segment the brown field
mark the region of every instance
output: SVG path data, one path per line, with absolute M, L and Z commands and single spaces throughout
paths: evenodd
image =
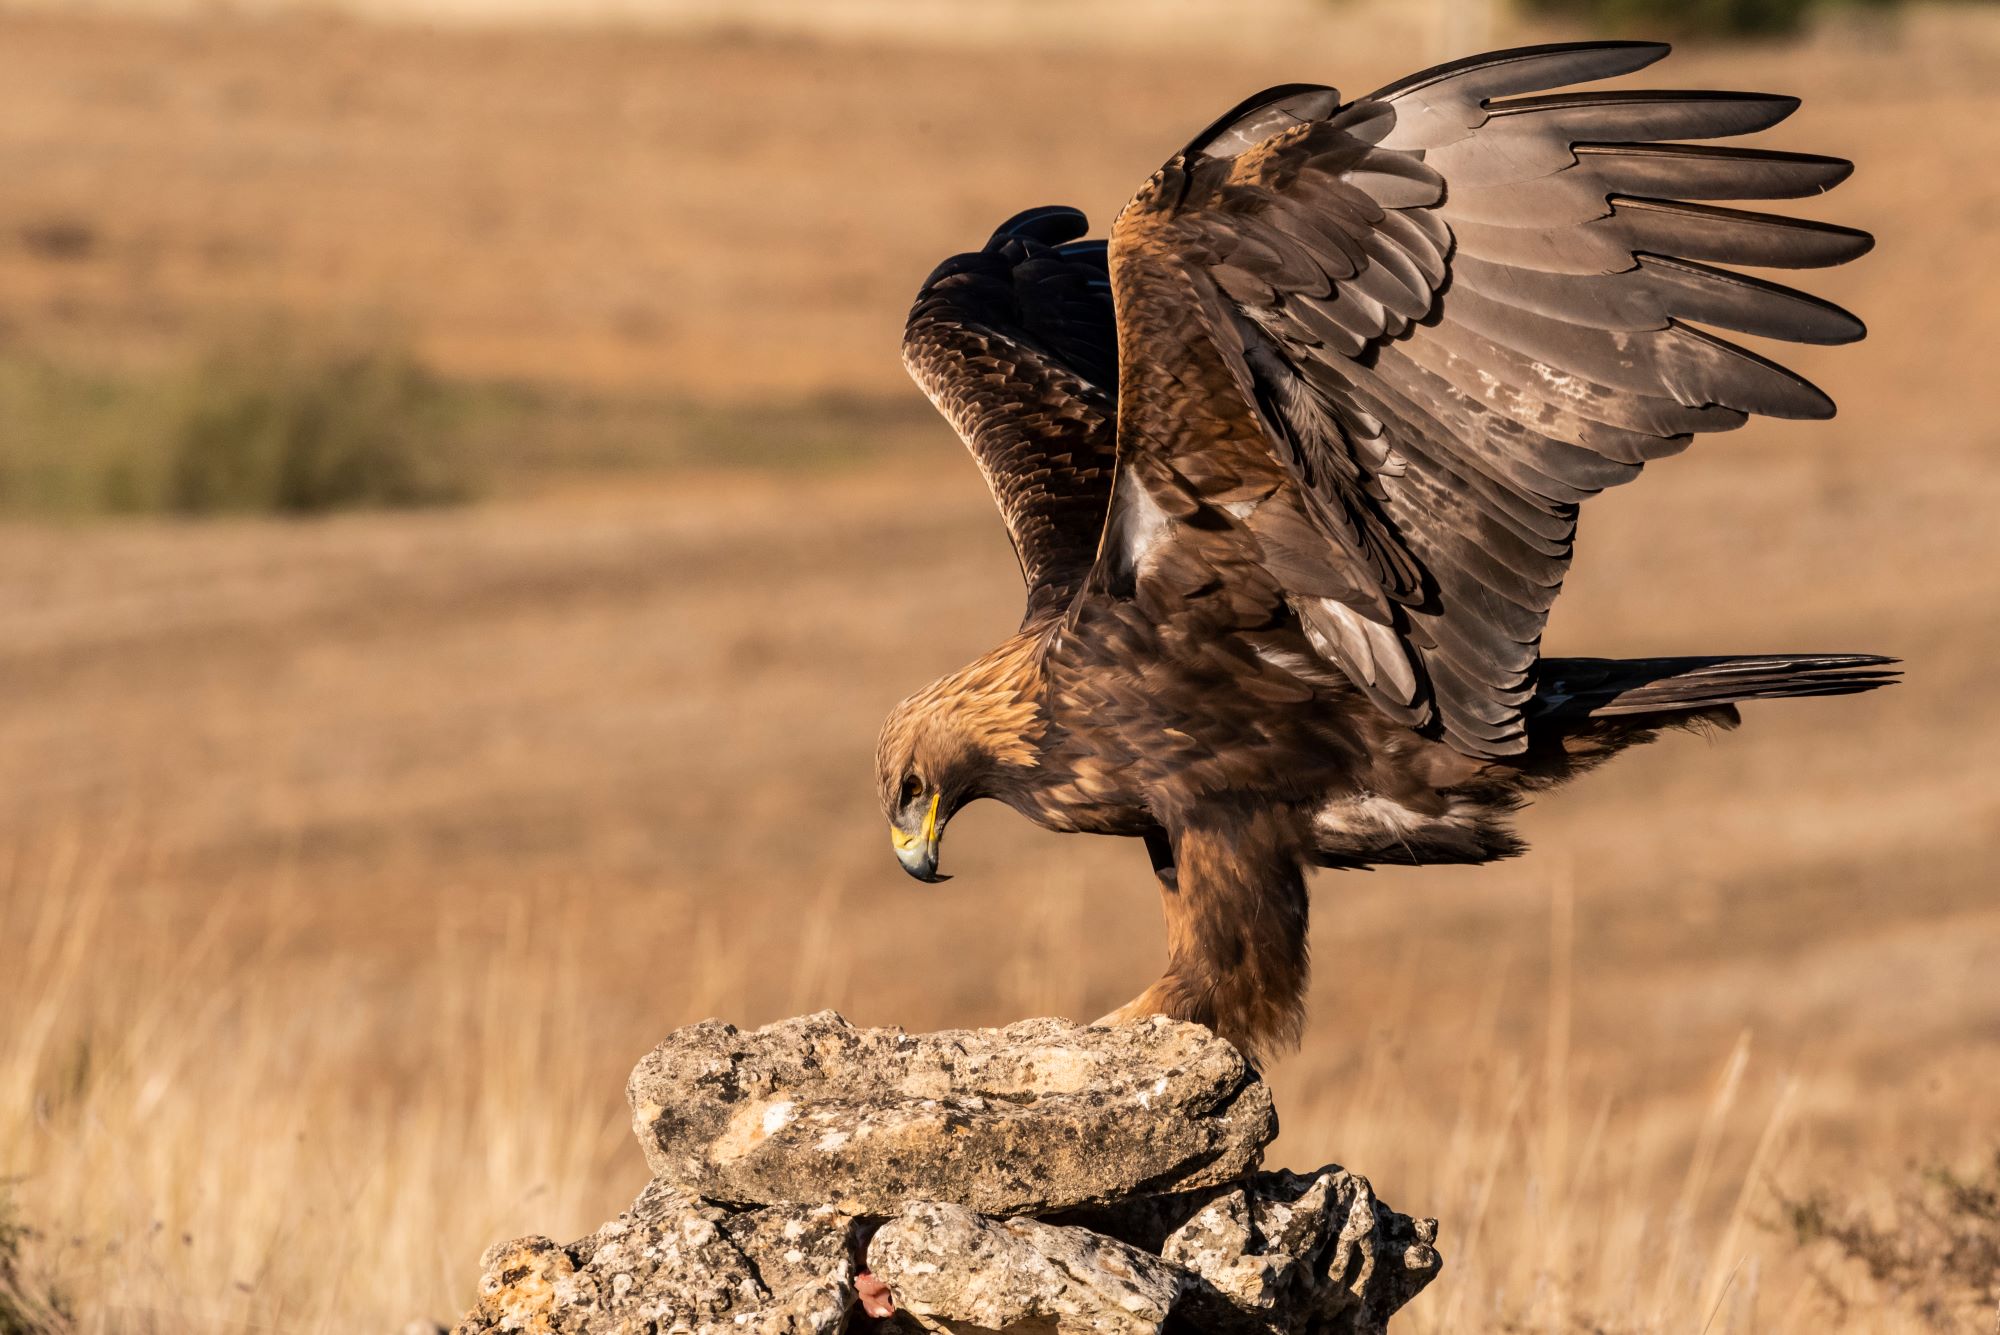
M 165 365 L 245 319 L 393 319 L 438 370 L 467 384 L 525 383 L 580 407 L 481 505 L 328 519 L 0 523 L 0 1188 L 28 1228 L 18 1286 L 63 1292 L 80 1331 L 387 1331 L 464 1308 L 486 1243 L 528 1231 L 572 1238 L 617 1210 L 644 1180 L 619 1091 L 632 1060 L 671 1027 L 712 1014 L 751 1024 L 818 1007 L 911 1029 L 1108 1010 L 1154 976 L 1162 946 L 1139 850 L 1043 834 L 996 807 L 955 823 L 948 890 L 915 888 L 889 857 L 869 778 L 874 727 L 898 696 L 987 647 L 1018 616 L 1018 578 L 975 474 L 896 366 L 901 310 L 925 269 L 1020 205 L 1064 198 L 1103 218 L 1185 132 L 1256 85 L 1305 76 L 1366 88 L 1431 53 L 1296 43 L 1258 55 L 1023 44 L 942 49 L 594 30 L 431 33 L 330 21 L 172 23 L 0 15 L 0 356 L 125 370 Z M 1782 143 L 1855 157 L 1860 173 L 1815 212 L 1877 231 L 1879 251 L 1815 285 L 1870 320 L 1869 342 L 1794 357 L 1843 404 L 1832 424 L 1759 426 L 1708 442 L 1594 505 L 1548 644 L 1558 654 L 1874 649 L 1908 659 L 1907 684 L 1866 698 L 1754 707 L 1740 733 L 1667 739 L 1527 813 L 1532 854 L 1498 867 L 1324 875 L 1317 883 L 1315 1025 L 1272 1074 L 1285 1124 L 1278 1162 L 1355 1166 L 1398 1208 L 1442 1218 L 1445 1278 L 1410 1310 L 1412 1331 L 1797 1332 L 1992 1328 L 1938 1276 L 1904 1291 L 1793 1237 L 1774 1194 L 1815 1190 L 1878 1214 L 1925 1164 L 1973 1166 L 2000 1146 L 1999 701 L 2000 447 L 2000 14 L 1963 6 L 1778 47 L 1687 51 L 1662 79 L 1803 93 Z

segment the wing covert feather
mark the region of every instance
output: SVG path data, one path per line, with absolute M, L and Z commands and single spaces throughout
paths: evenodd
M 1206 530 L 1230 529 L 1282 592 L 1314 646 L 1390 716 L 1478 757 L 1521 752 L 1543 626 L 1568 569 L 1579 504 L 1706 431 L 1733 429 L 1751 416 L 1830 417 L 1832 401 L 1792 371 L 1708 331 L 1713 327 L 1793 342 L 1838 343 L 1862 337 L 1862 323 L 1830 302 L 1727 266 L 1811 268 L 1847 262 L 1873 244 L 1864 232 L 1707 202 L 1795 198 L 1837 185 L 1850 168 L 1838 159 L 1698 143 L 1766 130 L 1796 110 L 1796 98 L 1733 92 L 1574 91 L 1566 86 L 1635 71 L 1668 53 L 1657 43 L 1592 43 L 1493 53 L 1428 70 L 1350 104 L 1316 85 L 1291 85 L 1240 104 L 1160 169 L 1121 214 L 1110 241 L 1110 275 L 1119 306 L 1119 465 L 1163 514 L 1210 506 Z M 1120 486 L 1109 532 L 1139 497 Z
M 1114 416 L 1117 372 L 1115 332 L 1103 243 L 1077 242 L 1088 227 L 1081 213 L 1053 206 L 1028 211 L 1001 225 L 984 249 L 950 258 L 928 277 L 911 311 L 903 342 L 905 366 L 958 432 L 988 483 L 1019 560 L 1027 587 L 1027 620 L 1064 608 L 1093 564 L 1107 509 L 1115 463 Z

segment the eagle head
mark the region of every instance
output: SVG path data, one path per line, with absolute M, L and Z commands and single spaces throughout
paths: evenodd
M 944 826 L 961 807 L 980 798 L 1002 796 L 1013 774 L 1036 763 L 1035 740 L 1040 735 L 1039 712 L 1031 693 L 1008 681 L 1011 674 L 993 671 L 999 664 L 983 659 L 961 672 L 947 676 L 902 702 L 891 712 L 879 736 L 876 757 L 878 788 L 897 858 L 910 875 L 929 884 L 949 878 L 938 875 L 939 846 Z

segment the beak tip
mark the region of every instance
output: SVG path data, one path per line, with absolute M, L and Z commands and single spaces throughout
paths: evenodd
M 939 874 L 936 869 L 937 863 L 933 858 L 921 857 L 907 860 L 899 858 L 899 862 L 905 872 L 914 879 L 925 884 L 934 884 L 950 879 L 949 876 Z

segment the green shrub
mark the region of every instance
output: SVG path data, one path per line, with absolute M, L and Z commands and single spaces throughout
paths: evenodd
M 42 357 L 0 354 L 0 517 L 79 518 L 111 514 L 315 514 L 339 509 L 444 504 L 490 491 L 519 494 L 560 480 L 634 471 L 840 469 L 890 457 L 935 460 L 950 434 L 919 395 L 868 397 L 825 395 L 727 403 L 529 383 L 444 379 L 429 371 L 400 340 L 366 328 L 334 340 L 277 323 L 264 338 L 235 337 L 174 369 L 137 371 L 54 363 Z
M 377 341 L 332 348 L 307 347 L 283 338 L 230 348 L 211 356 L 188 385 L 184 402 L 165 439 L 165 505 L 182 513 L 243 512 L 312 513 L 352 507 L 428 505 L 462 500 L 472 490 L 466 456 L 458 445 L 452 398 L 445 387 L 400 346 Z
M 274 327 L 262 337 L 226 340 L 179 369 L 154 371 L 83 369 L 32 357 L 0 357 L 0 513 L 51 516 L 154 512 L 309 514 L 343 508 L 440 504 L 464 499 L 474 491 L 477 475 L 465 428 L 478 393 L 429 373 L 401 341 L 378 332 L 327 339 Z

